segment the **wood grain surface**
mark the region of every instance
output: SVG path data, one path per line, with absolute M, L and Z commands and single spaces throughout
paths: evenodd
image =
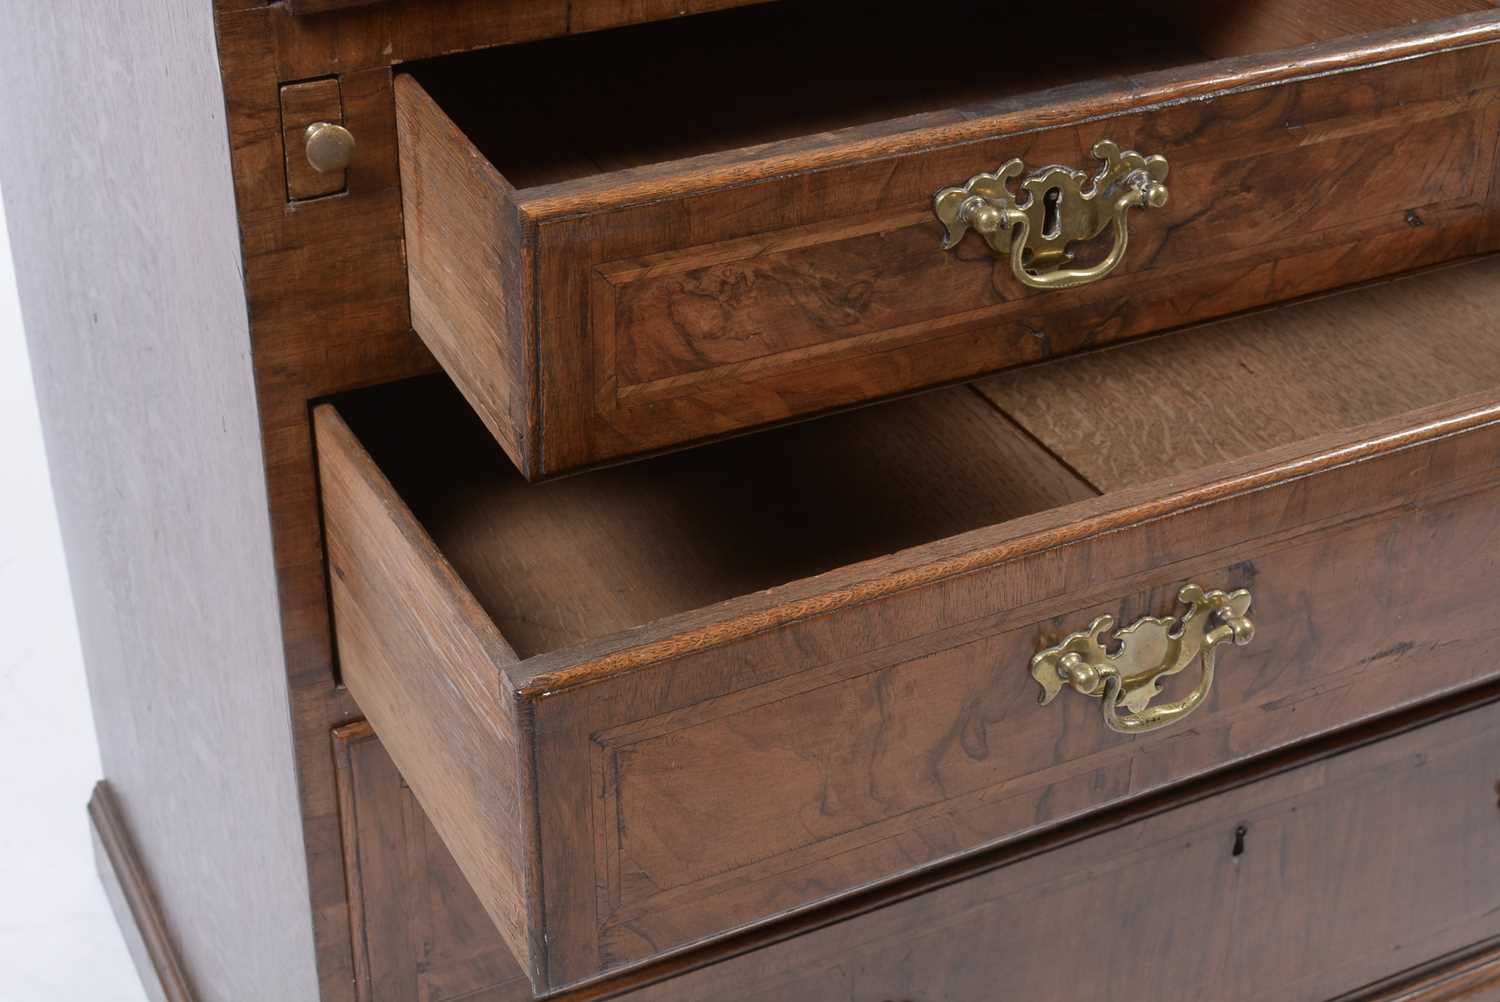
M 829 16 L 802 8 L 761 8 L 634 30 L 632 52 L 657 46 L 680 55 L 623 69 L 609 38 L 560 39 L 516 53 L 483 53 L 416 66 L 398 82 L 409 238 L 414 302 L 433 302 L 413 322 L 528 476 L 535 478 L 974 376 L 1493 248 L 1492 200 L 1500 67 L 1489 44 L 1500 34 L 1500 11 L 1458 1 L 1449 20 L 1340 37 L 1352 22 L 1385 29 L 1390 19 L 1345 10 L 1302 49 L 1208 61 L 1181 24 L 1141 32 L 1152 44 L 1133 45 L 1110 32 L 1100 43 L 1131 55 L 1101 76 L 1084 35 L 1076 64 L 1049 75 L 1004 60 L 984 78 L 954 71 L 941 46 L 930 50 L 939 72 L 913 67 L 910 101 L 894 101 L 901 74 L 878 85 L 851 71 L 844 87 L 755 103 L 763 117 L 692 114 L 674 94 L 674 61 L 699 61 L 704 101 L 745 77 L 736 60 L 765 60 L 827 36 L 803 21 Z M 1172 160 L 1170 205 L 1132 217 L 1132 253 L 1108 280 L 1062 294 L 1025 289 L 977 238 L 944 252 L 931 194 L 1020 155 L 1033 164 L 1091 164 L 1089 149 L 1102 137 Z M 884 65 L 879 53 L 908 45 L 904 16 L 875 12 L 845 52 L 858 66 Z M 641 107 L 593 130 L 573 129 L 606 78 Z M 518 83 L 543 68 L 570 77 L 533 102 Z M 767 84 L 797 90 L 794 74 Z
M 1349 1002 L 1497 1002 L 1500 998 L 1500 946 L 1459 958 L 1456 962 L 1440 965 L 1415 977 L 1393 979 L 1395 983 L 1372 992 L 1359 992 Z
M 293 774 L 298 790 L 305 871 L 309 880 L 319 997 L 334 1002 L 352 1000 L 353 970 L 343 858 L 333 771 L 326 744 L 330 728 L 361 715 L 337 678 L 308 404 L 333 393 L 431 371 L 437 364 L 411 331 L 390 66 L 403 61 L 735 5 L 740 0 L 582 0 L 568 5 L 549 0 L 400 0 L 310 16 L 295 16 L 286 4 L 246 0 L 216 0 L 213 6 L 223 88 L 223 104 L 195 116 L 194 122 L 227 125 L 242 266 L 231 268 L 237 303 L 248 298 L 250 347 L 260 431 L 262 460 L 269 496 L 281 630 L 268 649 L 284 653 L 296 758 Z M 284 138 L 279 103 L 281 85 L 334 76 L 339 80 L 346 124 L 359 144 L 342 194 L 293 204 L 287 200 Z M 277 673 L 278 655 L 256 658 L 258 669 Z M 269 994 L 290 999 L 312 996 L 289 987 Z M 252 669 L 234 677 L 274 687 Z M 246 363 L 243 345 L 230 354 L 235 364 Z M 233 214 L 226 211 L 224 232 L 234 235 Z M 278 884 L 296 899 L 296 880 Z M 197 212 L 192 225 L 203 228 L 210 217 Z M 295 929 L 295 923 L 279 923 L 278 932 Z M 154 149 L 171 150 L 165 138 Z
M 1096 492 L 969 389 L 957 388 L 659 458 L 540 484 L 528 484 L 506 461 L 448 381 L 433 377 L 352 396 L 338 405 L 369 453 L 520 657 L 546 653 L 905 548 L 1094 496 Z
M 222 85 L 209 5 L 199 0 L 122 0 L 105 4 L 4 4 L 0 9 L 0 180 L 30 358 L 104 773 L 187 979 L 204 1002 L 315 999 L 318 991 L 307 855 L 317 851 L 299 804 L 287 671 L 296 671 L 296 652 L 285 650 L 278 609 L 275 571 L 256 377 Z M 264 88 L 266 142 L 274 151 L 265 190 L 286 201 L 275 79 Z
M 286 5 L 292 13 L 300 15 L 320 13 L 379 3 L 387 2 L 387 0 L 286 0 Z
M 344 117 L 339 83 L 335 77 L 286 85 L 281 88 L 281 116 L 289 198 L 296 200 L 323 197 L 341 192 L 346 184 L 346 170 L 320 173 L 311 166 L 306 155 L 305 133 L 308 127 L 320 121 L 343 125 Z
M 354 944 L 356 998 L 361 1002 L 449 1002 L 482 990 L 481 1002 L 532 1002 L 531 984 L 459 868 L 367 722 L 360 721 L 338 728 L 332 736 L 346 857 L 349 861 L 349 891 Z
M 226 643 L 256 667 L 222 673 L 254 693 L 223 690 L 226 701 L 240 707 L 280 705 L 274 695 L 284 654 L 296 753 L 295 765 L 322 999 L 348 1002 L 355 983 L 334 770 L 326 745 L 330 729 L 361 714 L 339 682 L 332 644 L 308 403 L 334 393 L 432 371 L 436 363 L 411 331 L 391 68 L 409 61 L 738 5 L 736 0 L 576 0 L 568 5 L 551 0 L 399 0 L 311 16 L 296 16 L 287 4 L 255 0 L 214 0 L 214 11 L 243 265 L 219 269 L 249 300 L 250 344 L 225 349 L 231 365 L 253 368 L 271 513 L 282 643 L 263 656 L 243 636 L 276 635 L 273 622 L 219 633 L 213 651 Z M 914 151 L 902 122 L 891 136 L 873 130 L 857 142 L 846 136 L 809 136 L 805 142 L 767 149 L 749 159 L 731 153 L 697 160 L 686 174 L 640 169 L 602 192 L 583 179 L 571 187 L 535 191 L 537 211 L 574 207 L 588 213 L 609 207 L 605 197 L 639 203 L 755 183 L 765 200 L 745 203 L 736 211 L 746 219 L 772 219 L 775 226 L 801 225 L 774 211 L 794 188 L 816 191 L 827 170 Z M 1213 267 L 1223 280 L 1203 283 L 1202 297 L 1228 313 L 1276 298 L 1326 288 L 1345 273 L 1374 274 L 1468 253 L 1490 238 L 1476 234 L 1461 212 L 1419 212 L 1417 225 L 1385 242 L 1352 232 L 1348 244 L 1282 255 L 1291 266 Z M 1356 62 L 1395 64 L 1439 46 L 1481 43 L 1494 32 L 1481 18 L 1434 41 L 1433 31 L 1402 26 L 1415 19 L 1470 10 L 1473 4 L 1372 4 L 1346 0 L 1319 7 L 1317 18 L 1300 18 L 1298 0 L 1268 0 L 1238 9 L 1232 25 L 1247 24 L 1260 11 L 1272 25 L 1253 43 L 1231 37 L 1215 50 L 1206 34 L 1197 36 L 1210 55 L 1227 56 L 1328 39 L 1307 32 L 1385 27 L 1400 29 L 1399 37 L 1356 44 Z M 848 594 L 830 601 L 823 586 L 795 588 L 770 604 L 747 596 L 683 633 L 643 627 L 637 642 L 595 642 L 586 665 L 544 654 L 532 665 L 539 680 L 564 669 L 563 680 L 589 680 L 623 663 L 641 663 L 824 611 L 882 592 L 857 572 L 831 590 Z M 332 76 L 339 78 L 347 122 L 360 145 L 343 194 L 296 205 L 286 201 L 286 158 L 277 99 L 281 85 Z M 1287 56 L 1232 60 L 1214 80 L 1169 72 L 1151 87 L 1079 87 L 1040 108 L 1045 116 L 1087 106 L 1103 115 L 1176 97 L 1189 99 L 1232 85 L 1247 89 L 1334 69 L 1342 46 L 1334 45 Z M 952 573 L 1045 538 L 1058 543 L 1128 521 L 1120 500 L 1094 502 L 1067 528 L 1040 515 L 1025 525 L 1041 535 L 984 533 L 985 555 L 941 564 L 942 547 L 928 554 L 943 567 L 902 580 L 911 582 Z M 1008 142 L 986 149 L 982 138 L 1015 130 L 1028 112 L 1006 105 L 976 117 L 952 116 L 932 123 L 937 132 L 922 132 L 922 143 L 981 143 L 975 151 L 987 157 L 1045 151 Z M 1228 487 L 1186 477 L 1164 499 L 1133 498 L 1156 513 L 1216 499 L 1309 467 L 1305 451 L 1282 451 L 1276 473 L 1243 474 Z M 1044 333 L 1068 351 L 1067 332 L 1149 329 L 1149 320 L 1134 309 L 1137 296 L 1111 303 L 1083 302 Z M 1485 422 L 1483 405 L 1429 413 L 1414 432 L 1388 422 L 1379 444 L 1340 438 L 1349 458 Z M 807 364 L 806 388 L 827 404 L 827 386 L 839 387 L 834 398 L 858 397 L 872 381 L 859 366 L 879 367 L 890 353 L 875 353 L 849 368 Z M 184 38 L 184 20 L 162 23 L 121 8 L 121 32 L 97 32 L 98 37 Z M 954 352 L 929 348 L 899 358 L 917 374 L 890 381 L 928 384 L 953 370 Z M 747 416 L 726 422 L 737 429 L 767 410 L 751 371 L 710 406 L 728 412 L 741 389 L 755 401 Z M 820 195 L 829 210 L 845 213 L 884 183 L 878 163 L 856 177 L 845 203 Z M 197 209 L 203 186 L 176 184 L 173 191 L 192 195 L 174 206 L 198 234 L 213 216 Z M 252 740 L 242 746 L 266 786 L 290 780 Z M 258 874 L 254 895 L 274 890 L 298 897 L 297 879 L 265 881 L 265 866 L 232 871 Z M 159 877 L 165 887 L 201 888 L 207 897 L 218 884 L 171 871 Z M 1184 279 L 1164 274 L 1151 296 L 1142 285 L 1140 302 L 1165 302 Z M 212 464 L 194 463 L 193 482 L 239 482 Z M 956 354 L 980 358 L 994 335 L 976 331 Z M 269 949 L 284 935 L 295 939 L 297 923 L 268 917 L 277 934 L 257 940 Z M 309 994 L 285 983 L 257 997 L 300 998 Z M 211 924 L 190 935 L 240 942 L 244 929 L 222 937 Z M 212 129 L 220 109 L 215 105 L 187 118 Z M 71 150 L 28 156 L 30 163 L 67 162 Z M 240 949 L 229 966 L 254 971 L 254 952 Z M 16 74 L 37 79 L 28 57 L 7 61 Z M 1349 90 L 1350 111 L 1372 97 L 1366 87 Z M 223 410 L 213 406 L 197 424 L 208 433 Z M 260 607 L 231 588 L 236 612 Z M 191 311 L 199 326 L 217 315 L 196 303 Z M 179 116 L 169 114 L 145 119 L 176 130 Z M 288 982 L 298 977 L 295 959 L 276 970 Z M 76 96 L 74 107 L 95 108 L 91 89 Z M 239 845 L 238 837 L 200 839 L 199 845 Z M 168 52 L 154 41 L 137 66 Z M 588 235 L 582 228 L 561 243 L 575 249 Z M 174 138 L 153 139 L 154 151 L 175 150 Z M 66 324 L 70 331 L 90 330 L 81 313 Z M 216 331 L 236 330 L 233 317 L 208 324 Z M 202 76 L 173 72 L 168 87 Z M 1449 121 L 1462 127 L 1466 112 L 1455 105 Z M 281 859 L 265 846 L 291 844 L 281 834 L 259 849 Z M 1014 338 L 1026 346 L 1040 339 L 1020 330 Z M 8 205 L 14 204 L 16 184 L 5 177 Z M 195 678 L 213 658 L 193 658 Z M 203 339 L 182 337 L 172 343 L 203 347 Z M 110 207 L 99 206 L 89 218 L 111 218 Z M 21 229 L 12 213 L 12 237 L 19 249 Z M 63 112 L 31 121 L 68 122 Z M 1414 122 L 1414 128 L 1433 128 L 1439 117 Z M 104 423 L 84 420 L 75 427 L 97 430 Z M 297 957 L 297 949 L 277 947 L 279 957 Z M 127 813 L 136 810 L 132 794 L 123 795 Z M 252 556 L 223 565 L 255 566 Z M 75 74 L 68 79 L 85 88 L 88 76 Z M 1232 138 L 1231 122 L 1224 121 L 1219 134 Z M 9 37 L 40 37 L 40 23 L 30 32 Z M 1484 79 L 1472 65 L 1459 74 Z M 112 120 L 136 128 L 130 114 Z M 79 190 L 104 195 L 105 187 L 87 186 Z M 197 97 L 216 93 L 210 87 L 193 89 Z M 122 219 L 155 218 L 146 213 L 120 215 Z M 275 831 L 297 830 L 295 818 Z M 911 569 L 899 558 L 884 566 Z M 133 254 L 111 255 L 113 261 L 133 260 Z M 801 393 L 782 393 L 795 405 Z M 196 251 L 198 266 L 211 257 Z M 733 232 L 708 239 L 738 239 Z M 188 866 L 191 855 L 170 865 Z M 274 809 L 256 817 L 281 817 Z
M 1476 262 L 1200 328 L 1190 337 L 1165 337 L 980 381 L 978 389 L 1100 490 L 1111 490 L 1247 456 L 1282 443 L 1375 420 L 1460 395 L 1500 388 L 1500 357 L 1495 350 L 1495 317 L 1500 298 L 1500 257 Z
M 101 781 L 96 786 L 88 804 L 89 820 L 98 873 L 146 993 L 155 1002 L 194 1002 L 197 998 L 188 981 L 181 958 L 166 925 L 140 856 L 132 841 L 119 807 L 107 782 Z
M 1483 12 L 1494 8 L 1493 0 L 1402 0 L 1397 4 L 1382 0 L 1341 0 L 1331 3 L 1315 0 L 1256 0 L 1235 7 L 1231 13 L 1190 0 L 1172 0 L 1169 4 L 1174 19 L 1187 20 L 1205 52 L 1216 56 L 1268 52 L 1336 37 L 1443 18 L 1463 12 Z
M 567 1002 L 814 999 L 820 1002 L 929 1002 L 991 998 L 995 985 L 1015 986 L 1028 999 L 1104 997 L 1124 1002 L 1203 998 L 1323 1000 L 1374 981 L 1381 987 L 1356 993 L 1365 1002 L 1491 1002 L 1496 982 L 1495 954 L 1463 949 L 1497 932 L 1492 906 L 1500 829 L 1494 799 L 1495 707 L 1483 704 L 1463 715 L 1443 718 L 1426 709 L 1289 753 L 1243 773 L 1198 783 L 969 861 L 957 870 L 866 895 L 837 908 L 556 997 Z M 479 908 L 370 728 L 356 723 L 334 735 L 351 843 L 353 900 L 368 924 L 370 975 L 359 982 L 362 1002 L 525 1002 L 531 988 L 478 917 Z M 1131 926 L 1129 942 L 1104 938 L 1080 953 L 1060 930 Z M 1430 844 L 1463 845 L 1462 852 L 1431 853 Z M 399 894 L 406 908 L 379 906 Z
M 376 514 L 402 504 L 360 459 L 360 447 L 334 412 L 325 407 L 316 414 L 333 603 L 344 611 L 336 623 L 344 681 L 388 740 L 405 750 L 402 760 L 407 774 L 422 790 L 428 812 L 438 819 L 471 881 L 514 954 L 537 965 L 537 979 L 545 948 L 532 928 L 530 911 L 537 895 L 528 865 L 530 833 L 525 815 L 529 774 L 521 750 L 527 741 L 516 705 L 503 697 L 496 677 L 517 658 L 510 646 L 474 602 L 464 600 L 461 586 L 438 552 L 418 536 L 403 532 L 400 526 Z M 456 670 L 449 684 L 435 690 L 420 667 L 435 657 Z M 396 593 L 377 584 L 384 579 L 403 580 L 411 590 Z M 431 714 L 411 712 L 415 705 L 431 705 L 435 697 L 443 702 L 441 711 Z M 426 593 L 426 601 L 411 600 L 418 591 Z
M 487 379 L 459 381 L 469 402 L 518 468 L 533 473 L 538 447 L 535 345 L 526 336 L 529 299 L 525 292 L 532 264 L 530 248 L 524 247 L 518 219 L 510 209 L 516 194 L 510 183 L 490 166 L 470 160 L 462 134 L 407 77 L 396 79 L 397 124 L 402 163 L 405 240 L 414 325 L 426 333 L 426 343 L 449 373 L 488 373 Z M 453 254 L 454 248 L 483 248 L 483 253 Z
M 1140 477 L 1097 498 L 1068 471 L 1098 465 L 1089 439 L 1019 483 L 1004 471 L 1038 453 L 969 387 L 551 485 L 526 485 L 479 427 L 444 383 L 380 390 L 318 413 L 343 675 L 492 913 L 515 907 L 487 898 L 479 847 L 499 837 L 483 826 L 514 803 L 507 774 L 533 782 L 507 880 L 523 888 L 547 956 L 525 955 L 551 991 L 852 892 L 1491 677 L 1483 651 L 1495 642 L 1488 595 L 1500 548 L 1492 513 L 1500 497 L 1499 379 L 1469 396 L 1472 352 L 1489 337 L 1498 266 L 1488 260 L 1257 317 L 1260 374 L 1282 392 L 1257 394 L 1258 406 L 1287 411 L 1242 453 L 1175 441 L 1130 459 Z M 1095 702 L 1066 698 L 1042 711 L 1025 665 L 1040 644 L 1108 612 L 1122 623 L 1175 611 L 1174 593 L 1185 582 L 1256 593 L 1257 644 L 1234 653 L 1192 726 L 1126 740 L 1105 730 Z M 1356 332 L 1364 358 L 1389 358 L 1406 391 L 1365 395 L 1304 427 L 1294 417 L 1350 356 L 1344 341 L 1318 336 L 1327 328 Z M 485 693 L 530 736 L 495 743 L 456 695 Z M 1211 336 L 1187 332 L 1109 353 L 1117 366 L 1159 372 L 1163 346 Z M 1100 412 L 1122 427 L 1149 423 L 1158 399 L 1140 392 L 1105 399 Z M 1216 386 L 1225 352 L 1174 353 L 1182 384 Z M 798 517 L 800 489 L 816 498 L 844 490 L 843 521 Z M 494 622 L 525 640 L 486 660 L 459 637 L 492 632 Z M 1221 436 L 1218 421 L 1176 421 L 1171 431 L 1194 442 Z M 598 602 L 620 633 L 590 636 L 588 612 Z M 436 420 L 445 444 L 411 426 L 417 411 Z M 1016 376 L 1065 381 L 1065 362 Z M 1421 342 L 1410 338 L 1412 311 L 1423 315 Z M 990 514 L 1011 521 L 962 530 Z
M 609 33 L 574 34 L 497 52 L 480 51 L 405 65 L 497 170 L 518 190 L 583 179 L 605 187 L 603 175 L 758 147 L 804 145 L 859 126 L 890 132 L 920 124 L 924 116 L 1103 77 L 1117 78 L 1204 61 L 1189 32 L 1174 29 L 1170 19 L 1152 12 L 1133 18 L 1081 17 L 1065 50 L 1015 46 L 1006 60 L 957 60 L 946 46 L 913 46 L 911 8 L 897 0 L 870 0 L 855 19 L 836 5 L 772 3 L 700 17 L 659 21 Z M 937 0 L 928 21 L 954 37 L 980 37 L 996 28 L 993 7 L 968 0 Z M 587 109 L 607 90 L 614 115 L 587 117 Z M 1081 0 L 1079 11 L 1108 12 L 1104 0 Z

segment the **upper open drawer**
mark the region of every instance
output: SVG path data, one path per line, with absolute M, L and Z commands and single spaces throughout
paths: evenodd
M 1494 657 L 1500 542 L 1500 354 L 1495 351 L 1500 257 L 683 452 L 540 484 L 525 483 L 442 376 L 360 392 L 315 411 L 333 614 L 342 677 L 538 990 L 560 989 L 743 929 L 1499 674 Z
M 1492 190 L 1500 16 L 1486 0 L 1264 1 L 1197 10 L 1199 4 L 1095 5 L 1045 25 L 981 0 L 939 0 L 915 16 L 909 4 L 862 6 L 857 18 L 839 4 L 778 4 L 410 64 L 396 88 L 413 324 L 524 475 L 536 478 L 964 378 L 1481 250 L 1496 242 Z M 966 196 L 934 197 L 1018 159 L 1006 190 L 982 179 Z

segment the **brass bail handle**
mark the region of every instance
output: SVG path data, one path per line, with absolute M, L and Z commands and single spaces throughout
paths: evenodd
M 1031 658 L 1031 674 L 1043 689 L 1039 702 L 1045 706 L 1066 686 L 1083 695 L 1101 699 L 1105 725 L 1115 732 L 1130 734 L 1157 730 L 1189 715 L 1205 700 L 1213 684 L 1217 649 L 1228 642 L 1243 648 L 1254 638 L 1254 623 L 1246 616 L 1252 599 L 1249 590 L 1206 592 L 1194 583 L 1181 587 L 1177 599 L 1189 609 L 1178 619 L 1146 616 L 1112 635 L 1119 649 L 1111 655 L 1101 639 L 1114 628 L 1115 619 L 1107 615 L 1096 618 L 1085 630 L 1073 633 Z M 1194 659 L 1201 659 L 1201 679 L 1192 692 L 1178 701 L 1151 707 L 1151 700 L 1159 694 L 1163 680 L 1186 669 Z
M 1122 260 L 1129 243 L 1128 214 L 1131 208 L 1162 208 L 1168 201 L 1166 158 L 1123 150 L 1112 140 L 1101 140 L 1091 152 L 1103 165 L 1095 175 L 1067 166 L 1048 166 L 1020 181 L 1020 195 L 1012 192 L 1009 184 L 1025 172 L 1023 160 L 1013 159 L 993 173 L 979 173 L 961 187 L 946 187 L 934 197 L 934 212 L 945 228 L 944 249 L 955 248 L 971 228 L 980 235 L 995 253 L 1010 256 L 1013 275 L 1027 286 L 1043 289 L 1058 289 L 1088 284 L 1107 276 Z M 1112 225 L 1114 242 L 1105 259 L 1087 269 L 1066 267 L 1073 259 L 1071 244 L 1094 239 Z

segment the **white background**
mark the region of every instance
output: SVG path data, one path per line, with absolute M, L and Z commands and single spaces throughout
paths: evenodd
M 101 770 L 31 378 L 0 191 L 0 973 L 0 996 L 9 1002 L 144 1002 L 145 996 L 95 874 L 84 805 Z

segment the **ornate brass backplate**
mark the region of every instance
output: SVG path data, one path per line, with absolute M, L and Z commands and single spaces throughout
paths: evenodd
M 1253 639 L 1254 625 L 1246 616 L 1252 599 L 1249 590 L 1204 592 L 1197 584 L 1183 585 L 1177 599 L 1189 609 L 1180 619 L 1144 617 L 1113 635 L 1120 648 L 1111 655 L 1101 638 L 1115 627 L 1113 616 L 1098 616 L 1086 630 L 1070 634 L 1060 642 L 1041 651 L 1031 660 L 1031 673 L 1043 689 L 1039 702 L 1050 703 L 1067 684 L 1080 694 L 1102 699 L 1105 724 L 1120 733 L 1138 733 L 1158 729 L 1184 717 L 1200 705 L 1213 685 L 1216 648 L 1229 641 L 1243 647 Z M 1148 704 L 1160 691 L 1163 680 L 1184 670 L 1195 658 L 1202 657 L 1202 678 L 1192 693 L 1178 701 L 1153 707 Z
M 1022 159 L 1011 160 L 994 173 L 979 173 L 962 186 L 945 188 L 935 196 L 934 210 L 945 229 L 944 249 L 953 249 L 971 228 L 982 236 L 994 252 L 1010 255 L 1013 273 L 1024 285 L 1044 289 L 1068 288 L 1102 279 L 1118 265 L 1128 246 L 1127 212 L 1133 207 L 1163 207 L 1168 200 L 1166 158 L 1122 150 L 1114 141 L 1102 140 L 1093 147 L 1093 154 L 1104 165 L 1092 179 L 1085 171 L 1065 166 L 1049 166 L 1034 173 L 1019 184 L 1024 195 L 1012 195 L 1009 183 L 1025 172 Z M 1077 269 L 1065 267 L 1074 258 L 1069 245 L 1093 239 L 1113 224 L 1115 242 L 1105 259 L 1092 267 Z

